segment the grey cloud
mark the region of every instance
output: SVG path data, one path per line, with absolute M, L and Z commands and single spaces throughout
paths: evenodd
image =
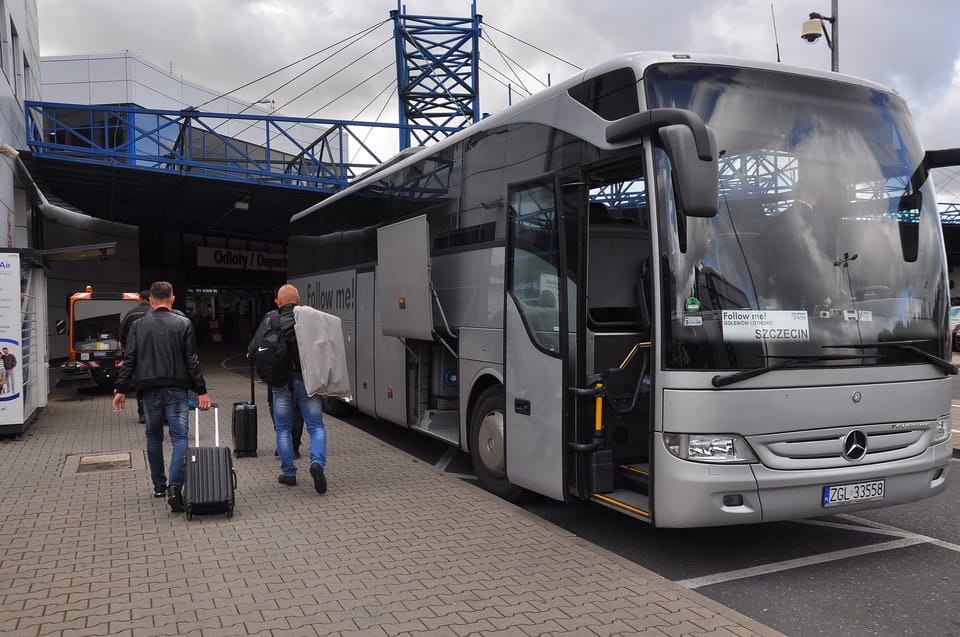
M 325 0 L 167 0 L 128 0 L 120 4 L 114 0 L 38 0 L 41 55 L 88 53 L 127 49 L 191 81 L 219 91 L 228 91 L 384 19 L 397 5 L 392 2 Z M 583 67 L 622 52 L 655 49 L 740 55 L 776 60 L 770 0 L 590 0 L 477 0 L 484 22 Z M 906 97 L 925 132 L 931 128 L 921 119 L 929 114 L 942 138 L 960 143 L 960 100 L 947 100 L 960 47 L 954 26 L 960 21 L 960 3 L 934 0 L 843 0 L 840 4 L 840 70 L 892 86 Z M 799 40 L 799 26 L 810 11 L 830 12 L 829 0 L 773 0 L 783 63 L 829 68 L 829 52 L 823 40 L 810 47 Z M 286 72 L 238 93 L 242 99 L 276 98 L 281 104 L 391 36 L 391 25 L 385 25 L 372 36 L 281 91 L 275 89 L 295 71 Z M 304 116 L 393 60 L 393 49 L 389 45 L 291 105 L 287 114 Z M 500 51 L 527 67 L 545 82 L 548 72 L 555 83 L 568 77 L 576 70 L 487 27 L 485 33 Z M 389 69 L 320 115 L 350 119 L 396 76 Z M 407 11 L 420 15 L 469 15 L 469 0 L 407 0 Z M 485 74 L 481 76 L 482 108 L 493 112 L 506 105 L 507 89 Z M 484 63 L 510 75 L 508 64 L 487 40 L 480 45 Z M 521 73 L 520 81 L 534 91 L 540 84 Z

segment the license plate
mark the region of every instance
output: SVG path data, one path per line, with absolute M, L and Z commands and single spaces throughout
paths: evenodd
M 880 500 L 884 498 L 885 481 L 881 479 L 870 481 L 839 485 L 827 486 L 823 487 L 822 498 L 822 507 L 828 507 L 839 506 L 874 500 Z

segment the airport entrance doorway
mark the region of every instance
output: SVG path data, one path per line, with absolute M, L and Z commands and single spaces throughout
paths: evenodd
M 268 311 L 275 308 L 274 299 L 276 294 L 272 288 L 204 287 L 187 287 L 184 301 L 185 313 L 193 322 L 199 345 L 226 343 L 231 344 L 245 344 L 249 342 L 262 316 Z

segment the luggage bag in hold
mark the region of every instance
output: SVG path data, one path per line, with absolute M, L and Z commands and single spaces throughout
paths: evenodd
M 250 402 L 233 402 L 232 429 L 234 441 L 234 454 L 237 458 L 244 457 L 257 457 L 257 407 L 255 401 L 254 368 L 251 358 L 250 373 L 251 395 Z
M 215 403 L 211 406 L 214 416 L 214 427 L 215 445 L 211 447 L 201 447 L 199 442 L 200 410 L 196 409 L 196 423 L 195 446 L 188 448 L 185 460 L 183 489 L 182 493 L 186 518 L 191 520 L 194 514 L 211 513 L 226 513 L 227 517 L 232 517 L 235 501 L 236 476 L 233 466 L 230 448 L 219 446 L 219 420 L 218 407 Z

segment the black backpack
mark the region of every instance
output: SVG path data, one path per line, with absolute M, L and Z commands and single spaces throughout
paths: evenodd
M 265 317 L 251 346 L 250 351 L 257 374 L 263 382 L 271 386 L 284 386 L 289 381 L 291 364 L 286 341 L 284 338 L 280 324 L 280 316 L 278 312 L 272 311 Z

